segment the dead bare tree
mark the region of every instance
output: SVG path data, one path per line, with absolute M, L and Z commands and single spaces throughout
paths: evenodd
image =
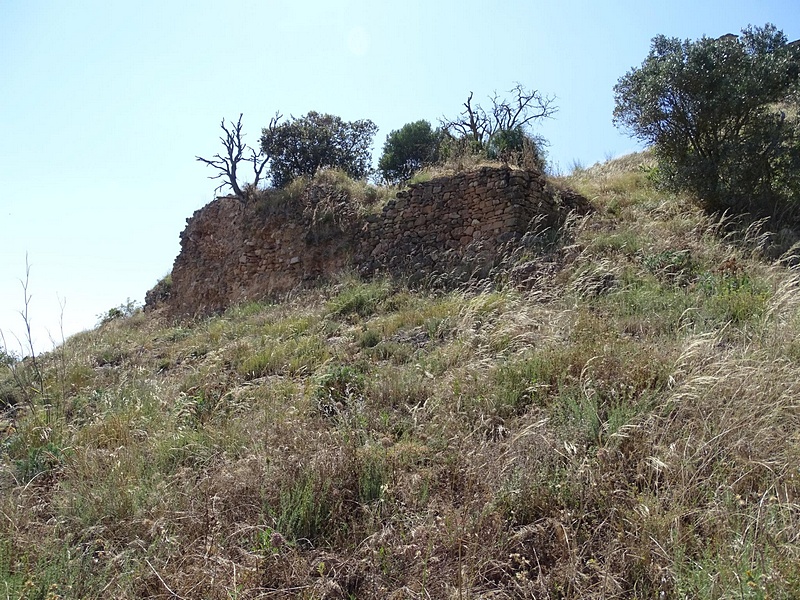
M 219 171 L 216 175 L 210 176 L 210 179 L 224 179 L 222 183 L 215 189 L 215 193 L 229 186 L 237 197 L 243 200 L 246 198 L 246 191 L 250 188 L 256 188 L 261 179 L 265 167 L 272 157 L 261 148 L 257 151 L 243 142 L 242 125 L 242 116 L 241 112 L 235 125 L 231 120 L 227 126 L 224 118 L 220 126 L 224 132 L 220 139 L 225 150 L 223 154 L 217 153 L 210 160 L 196 155 L 197 160 Z M 240 187 L 238 183 L 238 168 L 241 161 L 252 164 L 254 179 L 251 183 L 247 183 Z M 278 112 L 270 121 L 268 128 L 270 130 L 275 128 L 282 117 Z
M 464 110 L 454 119 L 441 118 L 442 128 L 454 138 L 465 139 L 475 143 L 480 148 L 484 148 L 491 138 L 499 132 L 525 128 L 534 121 L 551 117 L 557 111 L 557 107 L 553 105 L 554 97 L 544 95 L 536 90 L 528 90 L 518 83 L 507 93 L 512 94 L 512 99 L 501 99 L 496 92 L 490 97 L 491 107 L 488 112 L 478 104 L 473 105 L 473 95 L 472 91 L 464 104 Z

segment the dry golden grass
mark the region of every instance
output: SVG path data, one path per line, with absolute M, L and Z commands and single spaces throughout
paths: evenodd
M 362 281 L 347 273 L 337 283 L 275 303 L 250 303 L 209 318 L 173 324 L 157 313 L 118 319 L 74 337 L 41 360 L 44 393 L 6 408 L 0 440 L 0 587 L 9 598 L 788 598 L 800 596 L 800 305 L 797 276 L 782 263 L 768 261 L 758 234 L 731 236 L 683 200 L 651 189 L 646 176 L 646 157 L 633 156 L 576 173 L 565 181 L 592 199 L 598 212 L 575 220 L 545 247 L 515 248 L 479 286 L 417 290 L 391 280 Z M 519 288 L 511 284 L 518 262 L 534 274 Z M 24 382 L 30 361 L 13 366 Z M 14 379 L 4 373 L 1 389 L 13 389 Z

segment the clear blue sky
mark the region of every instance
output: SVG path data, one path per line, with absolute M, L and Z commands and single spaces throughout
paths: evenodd
M 194 157 L 218 152 L 219 120 L 243 114 L 249 142 L 256 144 L 260 129 L 276 111 L 297 116 L 312 110 L 336 114 L 347 120 L 370 118 L 380 127 L 373 155 L 377 156 L 388 132 L 410 121 L 456 115 L 470 90 L 479 99 L 510 89 L 515 82 L 557 96 L 558 114 L 537 129 L 551 142 L 550 157 L 556 168 L 567 171 L 574 161 L 587 165 L 636 149 L 636 143 L 612 127 L 613 84 L 629 69 L 642 63 L 656 34 L 690 38 L 736 33 L 749 24 L 775 23 L 792 40 L 800 37 L 800 11 L 796 0 L 611 0 L 607 1 L 437 0 L 384 3 L 375 1 L 231 0 L 224 1 L 0 0 L 0 326 L 14 351 L 13 333 L 21 333 L 22 289 L 27 253 L 30 264 L 31 315 L 38 349 L 50 347 L 48 332 L 59 339 L 59 298 L 66 301 L 63 322 L 66 335 L 94 326 L 98 315 L 130 298 L 142 302 L 145 292 L 172 267 L 186 218 L 213 198 L 215 184 Z

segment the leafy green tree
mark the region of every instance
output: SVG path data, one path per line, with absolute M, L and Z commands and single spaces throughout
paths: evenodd
M 439 148 L 442 138 L 441 130 L 433 130 L 429 122 L 424 119 L 404 125 L 401 129 L 391 131 L 387 137 L 378 166 L 378 170 L 387 182 L 400 182 L 408 179 L 417 171 L 424 166 L 436 163 L 439 157 Z
M 770 24 L 763 27 L 747 27 L 739 37 L 730 34 L 718 39 L 704 37 L 696 41 L 683 41 L 661 35 L 653 38 L 650 53 L 640 67 L 631 69 L 615 86 L 614 123 L 630 130 L 633 136 L 652 145 L 658 158 L 662 180 L 672 188 L 690 191 L 710 211 L 730 210 L 775 215 L 793 207 L 800 191 L 800 149 L 795 94 L 800 76 L 800 46 L 788 43 L 783 33 Z
M 341 169 L 356 180 L 366 177 L 370 173 L 372 140 L 378 128 L 371 120 L 345 122 L 338 116 L 311 111 L 304 117 L 295 118 L 262 131 L 261 144 L 262 152 L 271 157 L 270 172 L 273 185 L 280 188 L 284 187 L 297 177 L 314 175 L 320 168 L 329 167 Z

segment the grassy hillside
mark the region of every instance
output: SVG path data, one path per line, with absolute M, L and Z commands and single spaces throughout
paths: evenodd
M 527 241 L 485 282 L 455 291 L 433 285 L 419 290 L 391 280 L 362 281 L 348 273 L 328 288 L 297 293 L 280 302 L 243 304 L 215 317 L 175 324 L 158 314 L 135 314 L 73 337 L 51 354 L 17 364 L 0 379 L 1 398 L 8 405 L 0 442 L 0 590 L 9 598 L 799 598 L 800 592 L 800 316 L 796 277 L 788 267 L 763 257 L 767 237 L 710 221 L 683 199 L 652 189 L 647 178 L 647 156 L 636 155 L 576 173 L 565 182 L 591 198 L 598 210 L 556 232 Z

